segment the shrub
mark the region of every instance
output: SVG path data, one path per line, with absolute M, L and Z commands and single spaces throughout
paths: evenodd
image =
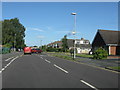
M 60 48 L 56 48 L 48 47 L 46 50 L 46 51 L 51 52 L 62 52 L 62 49 Z
M 96 59 L 106 59 L 108 55 L 108 53 L 105 49 L 101 48 L 99 48 L 96 50 L 95 51 L 93 54 L 93 58 Z

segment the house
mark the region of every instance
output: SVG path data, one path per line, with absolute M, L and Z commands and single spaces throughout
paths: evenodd
M 91 46 L 89 40 L 87 40 L 83 38 L 79 39 L 74 39 L 76 40 L 72 39 L 67 39 L 68 47 L 69 49 L 74 48 L 74 40 L 75 42 L 75 46 L 77 50 L 77 53 L 89 53 L 90 49 L 91 51 Z M 62 41 L 54 41 L 56 42 L 49 43 L 47 46 L 47 47 L 58 48 L 62 48 Z
M 120 35 L 120 31 L 107 30 L 103 30 L 99 29 L 98 30 L 95 37 L 94 38 L 93 42 L 92 43 L 92 49 L 93 51 L 100 47 L 102 47 L 107 50 L 109 55 L 120 55 L 120 38 L 117 36 Z
M 62 48 L 62 41 L 54 41 L 56 42 L 49 43 L 47 46 L 47 47 L 58 48 Z

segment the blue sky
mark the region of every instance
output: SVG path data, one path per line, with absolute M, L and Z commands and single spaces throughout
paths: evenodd
M 61 37 L 62 39 L 64 35 L 71 33 L 74 27 L 74 16 L 70 14 L 73 12 L 75 12 L 77 13 L 76 18 L 77 19 L 76 24 L 76 32 L 77 30 L 76 37 L 77 39 L 84 38 L 90 40 L 91 44 L 97 31 L 97 29 L 114 30 L 118 30 L 118 3 L 116 2 L 15 2 L 3 2 L 2 5 L 2 19 L 9 19 L 17 17 L 24 26 L 25 26 L 26 30 L 26 34 L 25 41 L 26 45 L 31 46 L 35 45 L 40 46 L 41 44 L 41 39 L 42 41 L 42 45 L 47 44 L 54 41 L 61 40 Z M 69 35 L 68 38 L 73 38 L 73 35 Z

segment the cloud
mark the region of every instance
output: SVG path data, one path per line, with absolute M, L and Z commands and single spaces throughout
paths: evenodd
M 36 31 L 42 32 L 45 31 L 39 28 L 28 28 L 26 29 Z
M 40 35 L 38 36 L 36 37 L 38 38 L 45 38 L 45 36 Z

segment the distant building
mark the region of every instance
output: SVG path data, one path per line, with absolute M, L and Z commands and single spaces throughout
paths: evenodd
M 47 47 L 58 48 L 62 48 L 62 41 L 54 41 L 56 42 L 49 43 L 47 46 Z
M 102 30 L 98 29 L 98 33 L 97 31 L 95 38 L 94 36 L 94 39 L 92 43 L 92 49 L 93 51 L 100 47 L 102 47 L 106 49 L 108 51 L 109 55 L 120 55 L 120 38 L 118 36 L 120 35 L 120 31 L 106 30 Z
M 79 39 L 75 39 L 75 46 L 77 50 L 77 53 L 89 53 L 90 49 L 91 51 L 91 46 L 89 40 L 87 40 L 83 38 Z M 62 48 L 62 41 L 54 41 L 56 42 L 49 43 L 47 46 L 47 47 L 58 48 Z M 69 49 L 74 48 L 74 39 L 67 39 L 68 47 Z

